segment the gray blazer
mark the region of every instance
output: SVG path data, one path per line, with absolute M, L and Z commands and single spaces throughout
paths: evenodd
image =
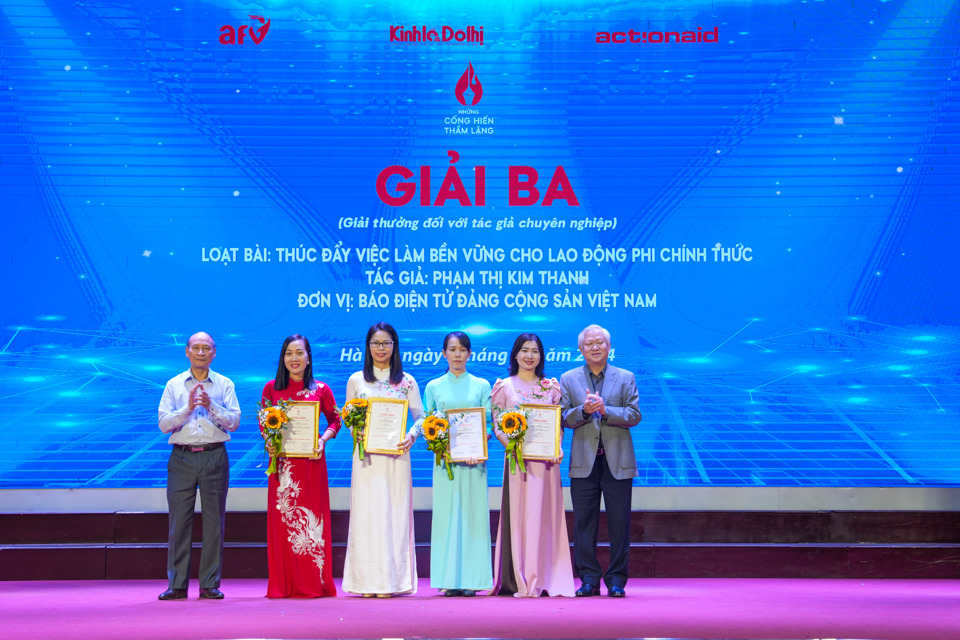
M 592 388 L 587 365 L 565 372 L 560 379 L 562 398 L 562 427 L 574 429 L 569 459 L 570 478 L 583 478 L 589 476 L 595 463 L 600 438 L 602 434 L 607 463 L 613 476 L 620 480 L 636 477 L 638 473 L 635 453 L 629 428 L 640 422 L 639 395 L 633 373 L 608 364 L 601 393 L 606 407 L 606 417 L 595 414 L 585 418 L 582 409 L 588 390 Z

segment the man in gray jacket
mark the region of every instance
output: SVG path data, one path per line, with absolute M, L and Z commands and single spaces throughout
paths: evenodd
M 598 325 L 590 325 L 579 334 L 578 345 L 586 365 L 566 372 L 561 377 L 563 427 L 573 429 L 570 459 L 571 494 L 574 516 L 574 568 L 582 583 L 575 595 L 579 597 L 599 595 L 599 584 L 602 576 L 610 597 L 623 597 L 628 574 L 632 486 L 634 477 L 638 475 L 635 453 L 629 428 L 640 422 L 639 397 L 633 373 L 608 364 L 610 333 Z M 610 542 L 610 565 L 603 576 L 596 553 L 601 494 L 605 503 Z

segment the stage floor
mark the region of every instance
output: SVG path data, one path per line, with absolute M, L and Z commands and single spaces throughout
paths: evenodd
M 504 597 L 448 598 L 438 596 L 425 579 L 420 581 L 418 594 L 388 599 L 364 599 L 352 596 L 310 600 L 267 600 L 264 580 L 224 580 L 225 601 L 197 600 L 197 584 L 192 582 L 189 600 L 160 603 L 156 596 L 167 587 L 164 581 L 56 581 L 0 582 L 0 624 L 5 638 L 70 638 L 79 640 L 284 638 L 288 639 L 397 638 L 602 638 L 765 639 L 954 640 L 960 637 L 960 581 L 934 580 L 634 579 L 627 586 L 627 598 L 543 598 L 531 600 Z

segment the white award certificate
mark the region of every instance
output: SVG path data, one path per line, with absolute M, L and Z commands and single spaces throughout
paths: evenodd
M 523 442 L 523 459 L 544 460 L 549 461 L 559 457 L 562 440 L 561 413 L 561 408 L 557 405 L 524 404 L 519 408 L 526 413 L 528 427 Z
M 447 410 L 446 415 L 449 425 L 449 458 L 451 462 L 460 462 L 472 459 L 483 461 L 488 459 L 485 407 Z
M 405 453 L 398 447 L 406 435 L 406 425 L 408 409 L 408 403 L 407 399 L 369 398 L 366 416 L 366 425 L 364 431 L 364 448 L 367 453 L 376 453 L 392 455 L 401 455 Z
M 315 450 L 318 446 L 319 432 L 319 402 L 313 401 L 293 401 L 288 403 L 286 413 L 288 420 L 282 432 L 280 456 L 292 458 L 312 458 L 316 456 Z

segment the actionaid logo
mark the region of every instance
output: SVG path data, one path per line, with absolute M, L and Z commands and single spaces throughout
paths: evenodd
M 270 20 L 264 20 L 263 16 L 248 15 L 249 19 L 260 21 L 260 27 L 256 29 L 247 25 L 242 25 L 236 29 L 230 25 L 224 25 L 220 30 L 219 42 L 222 44 L 234 45 L 232 44 L 244 44 L 245 36 L 249 35 L 254 44 L 258 45 L 265 39 L 270 27 Z
M 477 105 L 481 100 L 483 93 L 483 87 L 472 66 L 472 63 L 468 63 L 468 67 L 457 83 L 455 89 L 455 94 L 458 101 L 461 105 L 469 106 Z
M 644 44 L 675 43 L 719 43 L 719 27 L 715 27 L 711 30 L 706 30 L 698 26 L 696 31 L 638 31 L 631 29 L 627 31 L 603 32 L 597 32 L 595 40 L 596 44 Z

